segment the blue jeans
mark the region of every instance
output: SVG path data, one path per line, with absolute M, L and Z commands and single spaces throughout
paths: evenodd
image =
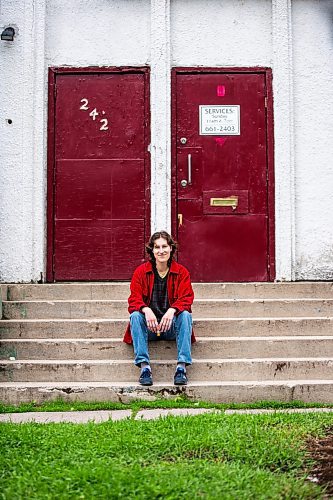
M 188 365 L 192 363 L 191 352 L 192 315 L 188 311 L 183 311 L 174 317 L 170 329 L 159 336 L 155 333 L 148 330 L 144 314 L 139 312 L 133 312 L 130 316 L 131 335 L 132 335 L 135 358 L 134 363 L 139 366 L 143 362 L 150 363 L 148 348 L 148 340 L 176 340 L 177 344 L 178 357 L 177 361 L 185 363 Z

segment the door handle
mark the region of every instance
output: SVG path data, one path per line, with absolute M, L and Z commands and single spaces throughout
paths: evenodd
M 182 224 L 183 226 L 183 214 L 178 214 L 178 220 L 179 228 Z
M 191 154 L 188 154 L 188 184 L 191 185 L 192 183 L 192 159 Z

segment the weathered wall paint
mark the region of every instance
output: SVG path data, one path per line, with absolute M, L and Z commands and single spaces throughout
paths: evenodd
M 162 229 L 171 230 L 171 212 L 170 208 L 171 192 L 171 82 L 170 69 L 171 65 L 170 34 L 170 0 L 151 0 L 151 149 L 151 233 Z
M 249 0 L 203 1 L 171 0 L 170 19 L 161 20 L 161 16 L 168 16 L 168 10 L 160 0 L 79 0 L 72 2 L 61 0 L 9 0 L 1 3 L 0 28 L 12 24 L 18 29 L 14 43 L 0 41 L 0 64 L 3 77 L 0 81 L 1 107 L 0 138 L 1 172 L 0 218 L 0 281 L 38 281 L 45 270 L 46 200 L 46 145 L 47 67 L 68 65 L 79 66 L 151 65 L 156 84 L 152 84 L 152 114 L 157 124 L 161 102 L 164 110 L 168 108 L 169 66 L 272 66 L 273 78 L 276 154 L 276 199 L 277 279 L 331 279 L 333 275 L 332 243 L 333 175 L 330 165 L 332 154 L 332 71 L 332 8 L 330 0 Z M 163 224 L 169 226 L 170 189 L 159 178 L 164 174 L 169 183 L 170 161 L 170 134 L 164 127 L 152 127 L 152 142 L 157 152 L 155 166 L 161 165 L 159 175 L 152 175 L 152 200 L 153 228 Z M 278 58 L 281 49 L 289 59 Z M 156 207 L 157 203 L 164 206 L 167 214 Z M 288 131 L 283 133 L 284 123 L 288 124 Z M 283 144 L 287 144 L 288 152 L 283 152 Z M 156 196 L 160 185 L 162 196 Z M 170 48 L 170 56 L 164 52 Z M 284 84 L 286 74 L 289 82 Z
M 61 66 L 65 65 L 86 66 L 94 65 L 101 66 L 121 66 L 144 65 L 149 63 L 150 55 L 150 0 L 77 0 L 73 2 L 66 0 L 47 0 L 46 19 L 46 61 L 49 66 Z
M 293 73 L 292 40 L 291 0 L 272 0 L 272 56 L 274 111 L 274 156 L 275 178 L 275 225 L 276 247 L 276 276 L 283 281 L 295 280 L 295 185 L 294 138 Z
M 229 0 L 223 1 L 217 0 L 201 1 L 173 0 L 171 6 L 172 65 L 178 66 L 270 66 L 271 62 L 272 43 L 271 38 L 271 0 Z
M 16 0 L 1 2 L 0 28 L 10 25 L 16 29 L 16 35 L 13 42 L 0 41 L 0 57 L 1 71 L 0 88 L 1 102 L 0 139 L 1 171 L 0 212 L 0 278 L 1 282 L 40 280 L 45 268 L 45 195 L 46 173 L 45 164 L 46 152 L 44 140 L 46 132 L 44 62 L 44 45 L 45 31 L 44 20 L 45 0 L 31 1 Z
M 333 152 L 333 115 L 332 111 L 333 95 L 333 3 L 329 0 L 315 2 L 308 0 L 292 0 L 293 34 L 295 138 L 296 204 L 296 279 L 333 279 L 333 168 L 332 164 Z

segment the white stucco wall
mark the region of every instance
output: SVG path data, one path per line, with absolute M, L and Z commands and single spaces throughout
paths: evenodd
M 270 66 L 272 50 L 271 31 L 271 0 L 227 0 L 223 1 L 217 0 L 202 1 L 172 0 L 171 5 L 171 36 L 172 62 L 173 66 Z
M 152 203 L 152 229 L 163 227 L 170 228 L 170 212 L 164 208 L 170 206 L 170 66 L 268 66 L 273 68 L 274 116 L 275 122 L 276 234 L 277 279 L 331 279 L 333 275 L 333 171 L 331 167 L 333 119 L 332 106 L 332 53 L 333 49 L 332 4 L 330 0 L 152 0 L 22 0 L 1 0 L 0 27 L 11 25 L 18 28 L 14 42 L 0 42 L 1 94 L 0 153 L 2 170 L 0 196 L 0 281 L 38 281 L 46 269 L 46 144 L 47 130 L 47 66 L 140 66 L 151 65 Z
M 296 196 L 296 279 L 333 279 L 333 108 L 333 1 L 292 0 L 293 37 L 294 93 L 295 154 Z
M 36 281 L 41 279 L 41 274 L 44 270 L 44 251 L 45 233 L 44 229 L 45 199 L 44 189 L 45 177 L 44 169 L 46 152 L 43 140 L 46 123 L 44 112 L 44 0 L 33 2 L 15 0 L 1 2 L 0 21 L 1 29 L 11 24 L 16 30 L 15 42 L 0 41 L 0 50 L 1 77 L 0 81 L 1 109 L 0 132 L 1 181 L 0 196 L 0 281 Z
M 46 63 L 50 66 L 62 66 L 66 65 L 83 66 L 136 66 L 148 64 L 150 56 L 150 0 L 128 0 L 124 1 L 110 0 L 77 0 L 73 1 L 63 0 L 48 0 L 46 10 Z

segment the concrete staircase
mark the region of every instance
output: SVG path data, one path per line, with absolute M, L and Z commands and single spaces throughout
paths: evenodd
M 102 401 L 128 401 L 141 398 L 173 397 L 185 392 L 190 399 L 218 402 L 251 402 L 262 400 L 321 402 L 333 402 L 333 283 L 294 283 L 194 284 L 196 298 L 193 310 L 195 332 L 198 341 L 193 346 L 194 364 L 188 368 L 189 384 L 186 388 L 173 386 L 176 351 L 175 344 L 171 342 L 150 343 L 154 382 L 153 387 L 145 388 L 138 385 L 138 370 L 133 364 L 132 347 L 123 343 L 122 338 L 128 319 L 127 307 L 128 283 L 82 283 L 38 285 L 2 285 L 3 318 L 0 322 L 0 401 L 10 403 L 51 400 L 60 397 L 67 400 Z

